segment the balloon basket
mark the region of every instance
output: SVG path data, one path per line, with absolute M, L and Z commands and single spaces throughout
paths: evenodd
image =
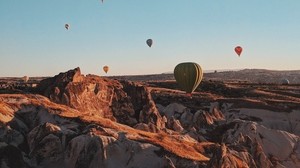
M 192 94 L 190 93 L 186 93 L 186 96 L 191 99 L 192 99 Z

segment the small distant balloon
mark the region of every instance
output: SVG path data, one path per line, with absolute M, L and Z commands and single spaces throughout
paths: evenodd
M 104 66 L 103 69 L 105 73 L 107 73 L 109 69 L 109 67 L 108 66 Z
M 146 42 L 149 47 L 151 47 L 153 43 L 153 40 L 152 39 L 148 39 Z
M 242 51 L 243 50 L 241 46 L 237 46 L 236 48 L 235 46 L 235 51 L 238 55 L 239 57 L 241 55 Z
M 27 83 L 29 79 L 29 77 L 27 76 L 25 76 L 21 79 L 23 79 L 24 83 Z
M 288 79 L 283 79 L 282 81 L 282 85 L 288 85 L 290 83 Z
M 69 24 L 65 24 L 65 28 L 68 30 L 70 26 Z

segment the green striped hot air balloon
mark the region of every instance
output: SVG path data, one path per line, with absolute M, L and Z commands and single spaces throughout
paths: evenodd
M 197 88 L 201 81 L 203 76 L 203 73 L 201 68 L 199 64 L 191 62 L 185 62 L 177 65 L 174 70 L 174 76 L 176 80 L 180 87 L 186 91 L 189 95 Z

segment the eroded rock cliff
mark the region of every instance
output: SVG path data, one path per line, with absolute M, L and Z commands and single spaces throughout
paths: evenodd
M 37 88 L 38 92 L 39 93 L 47 97 L 52 101 L 56 103 L 63 104 L 83 112 L 87 112 L 91 115 L 95 115 L 110 119 L 130 126 L 134 126 L 138 123 L 142 123 L 154 125 L 159 129 L 164 128 L 164 123 L 154 103 L 150 94 L 145 86 L 135 83 L 126 81 L 120 82 L 116 80 L 108 79 L 93 75 L 88 75 L 86 76 L 82 75 L 79 68 L 76 68 L 67 72 L 58 74 L 52 78 L 48 78 L 41 81 Z

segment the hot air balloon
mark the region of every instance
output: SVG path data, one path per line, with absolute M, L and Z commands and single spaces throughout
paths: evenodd
M 108 66 L 104 66 L 103 69 L 105 73 L 107 73 L 109 69 L 109 67 Z
M 27 83 L 29 79 L 29 77 L 27 76 L 25 76 L 22 78 L 24 83 Z
M 65 28 L 68 30 L 70 26 L 69 24 L 65 24 Z
M 241 54 L 243 49 L 241 48 L 243 47 L 238 46 L 236 48 L 235 46 L 235 51 L 238 55 L 239 57 L 240 55 Z
M 188 95 L 191 96 L 192 92 L 197 88 L 201 81 L 203 77 L 203 73 L 201 68 L 199 64 L 192 62 L 185 62 L 177 65 L 174 70 L 174 76 L 178 84 L 181 88 L 185 90 Z
M 288 79 L 283 79 L 281 83 L 283 84 L 281 85 L 288 85 L 290 83 Z
M 146 42 L 149 47 L 151 47 L 153 43 L 153 40 L 152 39 L 148 39 Z

